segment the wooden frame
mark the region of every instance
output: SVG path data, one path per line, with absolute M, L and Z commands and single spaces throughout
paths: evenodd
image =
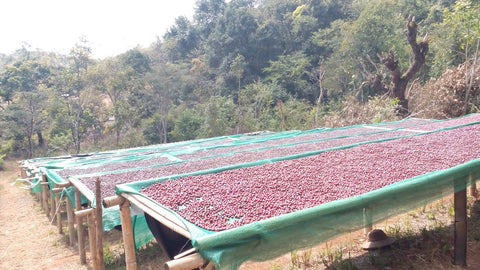
M 90 217 L 88 215 L 88 237 L 90 245 L 90 253 L 92 258 L 93 264 L 92 266 L 94 270 L 105 270 L 103 254 L 103 237 L 102 210 L 101 187 L 99 178 L 96 179 L 95 183 L 96 189 L 95 187 L 94 195 L 83 183 L 72 177 L 68 177 L 69 185 L 73 185 L 75 189 L 75 202 L 77 211 L 74 213 L 77 218 L 77 223 L 78 245 L 80 256 L 80 260 L 82 264 L 86 264 L 86 258 L 85 243 L 83 227 L 83 218 L 78 216 L 79 211 L 82 209 L 81 202 L 81 197 L 82 195 L 91 203 L 95 201 L 97 207 L 94 210 Z

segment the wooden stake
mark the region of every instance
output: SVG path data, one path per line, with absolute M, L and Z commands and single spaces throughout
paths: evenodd
M 74 222 L 75 224 L 73 210 L 72 204 L 68 196 L 65 198 L 66 202 L 68 224 L 69 238 L 69 244 L 70 246 L 74 246 L 75 239 Z
M 466 266 L 467 239 L 467 203 L 466 188 L 460 191 L 454 193 L 454 210 L 455 214 L 454 231 L 454 264 L 457 265 Z
M 137 266 L 135 254 L 135 248 L 134 243 L 132 223 L 130 211 L 130 202 L 126 199 L 120 206 L 120 212 L 122 229 L 122 233 L 124 245 L 125 252 L 126 270 L 136 270 Z
M 83 218 L 81 217 L 77 217 L 77 231 L 78 247 L 80 258 L 81 265 L 82 264 L 86 264 L 86 263 L 85 242 L 83 224 Z M 75 202 L 76 210 L 78 211 L 82 210 L 81 201 L 81 194 L 79 190 L 75 188 Z
M 96 217 L 96 231 L 97 251 L 99 270 L 104 270 L 105 268 L 104 264 L 103 243 L 103 237 L 102 214 L 102 206 L 101 189 L 101 185 L 100 178 L 96 178 L 95 183 L 95 191 L 96 209 L 95 213 Z
M 87 215 L 88 227 L 89 240 L 90 248 L 90 255 L 91 257 L 93 270 L 98 270 L 99 268 L 98 260 L 97 247 L 95 238 L 96 234 L 95 217 L 94 211 L 90 212 L 89 211 L 89 215 Z
M 167 270 L 189 270 L 199 268 L 204 266 L 209 262 L 203 258 L 199 253 L 195 253 L 193 254 L 192 254 L 176 260 L 172 260 L 165 263 L 164 269 Z

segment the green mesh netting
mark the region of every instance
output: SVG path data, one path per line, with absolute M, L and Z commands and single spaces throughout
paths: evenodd
M 368 207 L 372 210 L 374 222 L 386 217 L 383 212 L 383 205 L 377 205 L 380 196 L 374 192 L 362 196 L 368 198 L 373 196 L 371 200 L 361 199 L 366 204 L 359 204 L 358 198 L 347 199 L 346 202 L 338 201 L 316 207 L 305 212 L 301 211 L 243 226 L 230 232 L 212 233 L 186 222 L 192 234 L 194 246 L 206 257 L 214 261 L 223 268 L 235 268 L 245 260 L 263 260 L 280 255 L 303 246 L 309 246 L 313 243 L 321 242 L 342 232 L 363 226 L 358 215 L 362 216 L 363 211 L 357 214 L 358 209 Z M 71 168 L 91 168 L 116 163 L 151 159 L 163 155 L 172 156 L 173 163 L 186 161 L 179 158 L 185 154 L 200 152 L 204 153 L 203 158 L 210 158 L 209 152 L 218 148 L 232 149 L 236 146 L 260 143 L 268 141 L 281 141 L 286 138 L 299 137 L 313 133 L 327 133 L 364 127 L 370 129 L 356 133 L 331 136 L 326 136 L 323 140 L 410 129 L 413 134 L 421 134 L 430 132 L 421 129 L 424 124 L 442 122 L 437 120 L 413 119 L 407 119 L 399 121 L 366 125 L 361 125 L 332 129 L 319 129 L 306 131 L 268 132 L 228 136 L 122 150 L 97 153 L 93 153 L 89 155 L 38 159 L 27 161 L 34 167 L 39 167 L 46 176 L 51 186 L 67 181 L 57 174 L 58 169 Z M 320 153 L 326 149 L 317 150 L 290 156 L 285 156 L 267 160 L 263 160 L 183 174 L 179 174 L 137 183 L 117 186 L 117 193 L 130 192 L 135 193 L 141 188 L 157 182 L 189 175 L 212 173 L 220 172 L 226 170 L 251 166 L 283 160 L 299 158 Z M 137 248 L 145 244 L 153 238 L 147 226 L 143 215 L 135 215 L 132 220 Z M 420 201 L 406 200 L 405 209 L 411 209 L 410 204 L 416 206 L 452 192 L 451 181 L 445 187 L 439 186 Z M 103 226 L 105 232 L 120 224 L 118 207 L 103 210 Z M 305 229 L 305 236 L 317 230 L 318 237 L 310 239 L 282 236 L 295 227 Z M 309 220 L 309 215 L 316 216 L 322 225 L 304 224 L 302 220 Z M 366 143 L 371 143 L 371 140 L 358 143 L 340 146 L 329 150 L 340 149 Z M 74 188 L 68 188 L 64 190 L 74 204 Z M 330 213 L 331 208 L 340 209 L 349 215 L 338 215 L 337 211 Z M 271 250 L 273 245 L 276 249 L 279 241 L 284 241 L 285 248 Z M 402 208 L 398 207 L 391 211 L 391 215 L 402 212 Z M 141 170 L 147 167 L 136 167 L 117 171 Z M 284 147 L 292 144 L 274 144 L 269 147 Z M 295 240 L 298 244 L 290 243 L 282 238 Z M 400 136 L 395 136 L 391 138 L 387 136 L 384 140 L 396 139 Z M 101 175 L 113 172 L 107 171 L 93 175 Z M 221 242 L 216 238 L 229 238 Z M 252 151 L 264 149 L 252 147 Z M 82 202 L 87 203 L 86 199 L 82 197 Z M 155 164 L 160 167 L 166 164 Z M 257 255 L 252 255 L 251 249 Z

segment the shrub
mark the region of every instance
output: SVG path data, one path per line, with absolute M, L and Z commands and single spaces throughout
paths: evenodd
M 431 79 L 422 86 L 418 83 L 412 85 L 409 97 L 410 110 L 415 117 L 439 119 L 457 117 L 472 112 L 479 111 L 480 99 L 479 95 L 480 89 L 480 65 L 467 62 L 456 67 L 446 69 L 440 77 Z

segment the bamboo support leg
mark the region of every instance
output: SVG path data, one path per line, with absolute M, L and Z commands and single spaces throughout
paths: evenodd
M 49 219 L 50 217 L 50 212 L 48 202 L 48 183 L 45 175 L 42 175 L 41 186 L 42 184 L 42 207 L 46 214 Z
M 96 208 L 95 212 L 96 220 L 96 231 L 97 251 L 97 255 L 99 264 L 99 268 L 100 270 L 104 270 L 105 268 L 104 264 L 103 243 L 103 235 L 102 212 L 102 208 L 101 187 L 101 183 L 99 178 L 97 178 L 95 182 L 95 192 Z
M 373 227 L 372 224 L 372 214 L 370 209 L 368 208 L 363 208 L 363 215 L 364 233 L 365 238 L 371 230 L 372 232 Z
M 87 216 L 88 226 L 89 241 L 90 247 L 90 251 L 92 263 L 93 270 L 97 270 L 99 269 L 97 249 L 96 237 L 96 233 L 95 216 L 94 212 L 90 212 L 92 213 Z
M 74 223 L 74 217 L 72 204 L 69 198 L 67 196 L 66 199 L 66 207 L 68 223 L 69 239 L 69 244 L 70 246 L 74 246 L 75 238 Z
M 466 208 L 467 202 L 466 189 L 462 189 L 464 190 L 459 191 L 454 194 L 454 210 L 455 214 L 454 233 L 454 264 L 457 265 L 466 266 L 467 239 L 467 213 Z
M 125 252 L 126 270 L 136 270 L 137 266 L 135 254 L 135 249 L 133 235 L 132 221 L 131 219 L 129 201 L 125 200 L 120 206 L 120 212 L 122 229 L 122 233 L 124 245 Z
M 77 231 L 78 247 L 80 258 L 81 265 L 82 264 L 86 264 L 86 263 L 85 242 L 83 224 L 83 218 L 81 217 L 77 217 Z M 76 210 L 79 211 L 82 209 L 81 202 L 81 195 L 80 193 L 76 188 L 75 193 L 75 198 Z
M 55 194 L 56 213 L 56 218 L 58 230 L 58 233 L 61 234 L 63 233 L 63 229 L 61 216 L 62 204 L 63 201 L 60 200 L 60 194 L 58 193 Z
M 477 188 L 476 181 L 473 181 L 473 182 L 470 188 L 470 195 L 474 198 L 478 198 L 478 193 Z
M 55 219 L 55 216 L 56 206 L 54 194 L 51 192 L 47 193 L 49 194 L 50 200 L 50 214 L 53 222 L 53 219 Z

